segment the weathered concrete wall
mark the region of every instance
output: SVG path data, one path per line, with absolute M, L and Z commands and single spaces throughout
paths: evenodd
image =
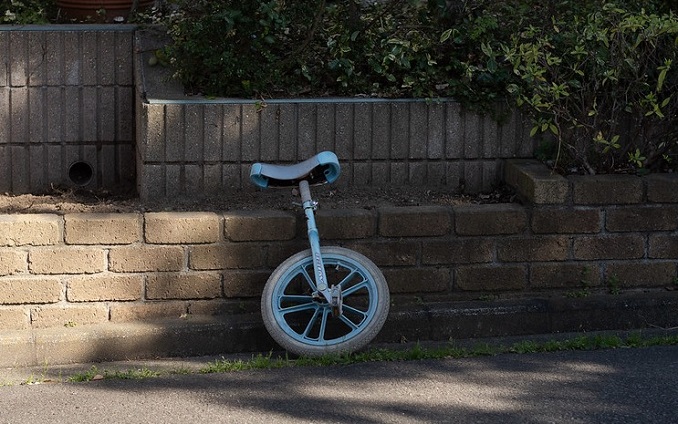
M 135 117 L 134 112 L 134 79 L 132 53 L 134 26 L 123 25 L 109 26 L 80 25 L 36 26 L 2 26 L 0 30 L 0 146 L 0 191 L 16 194 L 45 192 L 55 187 L 71 187 L 86 183 L 87 188 L 126 189 L 133 188 L 135 179 L 134 154 Z M 80 164 L 80 169 L 76 166 L 69 177 L 69 170 L 73 164 Z

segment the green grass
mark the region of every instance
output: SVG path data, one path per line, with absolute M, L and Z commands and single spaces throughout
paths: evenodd
M 89 370 L 69 377 L 68 382 L 83 382 L 101 379 L 138 379 L 151 378 L 167 375 L 198 373 L 202 374 L 238 372 L 252 370 L 263 370 L 294 367 L 309 367 L 338 366 L 369 362 L 390 361 L 405 361 L 448 358 L 457 359 L 505 354 L 523 354 L 566 351 L 648 347 L 653 346 L 678 345 L 678 335 L 646 337 L 639 333 L 631 333 L 624 337 L 613 335 L 582 335 L 567 339 L 543 341 L 525 340 L 509 345 L 494 345 L 486 343 L 480 343 L 469 348 L 457 346 L 453 343 L 430 348 L 418 344 L 406 349 L 379 348 L 350 354 L 327 355 L 315 358 L 303 357 L 293 359 L 288 357 L 274 357 L 272 353 L 254 355 L 249 360 L 235 359 L 222 359 L 209 362 L 195 372 L 184 368 L 160 372 L 146 368 L 118 371 L 99 370 L 95 365 Z

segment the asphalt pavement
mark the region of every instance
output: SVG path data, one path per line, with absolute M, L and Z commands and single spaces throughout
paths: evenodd
M 659 346 L 647 348 L 623 348 L 604 350 L 525 354 L 507 354 L 474 358 L 391 362 L 374 362 L 340 366 L 302 367 L 209 374 L 177 374 L 138 380 L 107 379 L 82 383 L 49 383 L 34 385 L 7 385 L 0 388 L 0 423 L 183 423 L 571 423 L 678 423 L 678 346 Z

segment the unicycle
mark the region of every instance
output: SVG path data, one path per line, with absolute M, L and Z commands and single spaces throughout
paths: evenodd
M 382 273 L 372 261 L 360 253 L 341 247 L 321 247 L 314 214 L 318 204 L 311 199 L 310 186 L 334 182 L 339 176 L 341 167 L 334 152 L 324 151 L 305 161 L 292 165 L 279 165 L 263 163 L 256 163 L 251 166 L 250 180 L 260 188 L 285 188 L 298 187 L 307 223 L 307 231 L 310 248 L 292 256 L 279 265 L 270 276 L 264 288 L 261 301 L 261 312 L 266 329 L 275 341 L 287 351 L 302 356 L 319 356 L 327 354 L 348 353 L 359 350 L 371 342 L 383 326 L 388 314 L 390 303 L 388 286 Z

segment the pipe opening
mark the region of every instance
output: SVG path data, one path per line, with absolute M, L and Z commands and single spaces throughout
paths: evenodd
M 92 180 L 93 176 L 93 169 L 91 165 L 86 162 L 81 161 L 73 163 L 69 168 L 68 177 L 72 183 L 78 186 L 85 186 L 89 184 Z

